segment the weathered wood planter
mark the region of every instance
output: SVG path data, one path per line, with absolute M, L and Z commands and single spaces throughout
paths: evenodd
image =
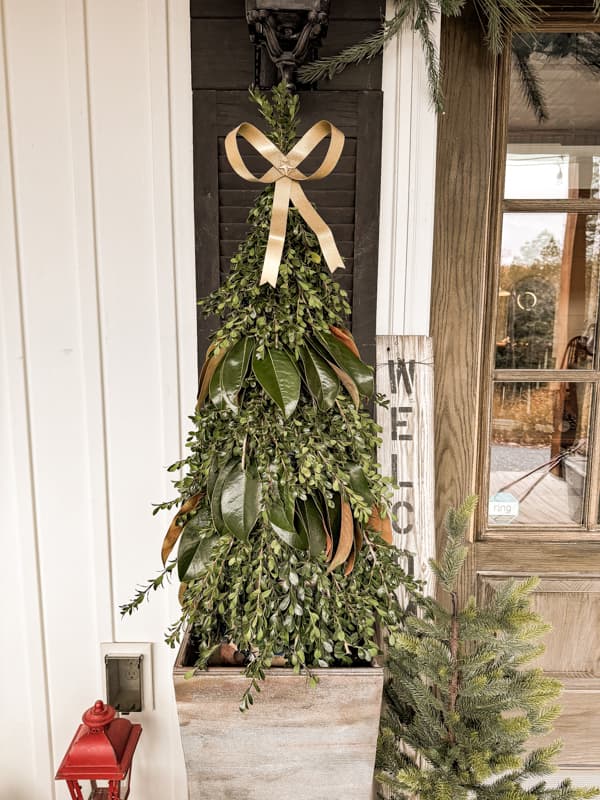
M 240 699 L 249 681 L 236 667 L 215 667 L 186 680 L 185 641 L 174 667 L 175 692 L 188 779 L 190 800 L 303 800 L 371 800 L 373 775 L 383 682 L 383 670 L 379 668 L 348 668 L 317 670 L 321 683 L 315 688 L 309 687 L 305 676 L 294 675 L 289 668 L 271 668 L 251 710 L 243 714 L 238 709 Z

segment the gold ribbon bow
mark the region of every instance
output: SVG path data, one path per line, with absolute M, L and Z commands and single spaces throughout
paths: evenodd
M 344 267 L 331 230 L 309 201 L 299 182 L 318 180 L 330 174 L 339 160 L 344 144 L 344 134 L 330 122 L 323 120 L 314 124 L 286 156 L 255 126 L 245 122 L 228 133 L 225 140 L 225 148 L 228 160 L 235 172 L 245 180 L 257 183 L 275 183 L 272 214 L 268 241 L 260 284 L 268 283 L 275 288 L 284 246 L 290 201 L 317 236 L 326 262 L 331 272 Z M 245 165 L 238 146 L 237 136 L 243 138 L 256 149 L 261 156 L 273 166 L 260 177 L 256 177 Z M 328 136 L 330 140 L 327 152 L 319 168 L 309 175 L 304 174 L 297 168 L 319 143 Z

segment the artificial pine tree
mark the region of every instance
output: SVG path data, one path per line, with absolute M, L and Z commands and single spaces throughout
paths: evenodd
M 323 265 L 318 239 L 295 208 L 289 210 L 285 243 L 276 286 L 258 284 L 270 231 L 274 192 L 270 185 L 259 196 L 248 217 L 249 233 L 231 261 L 231 271 L 221 288 L 199 303 L 203 311 L 220 319 L 201 372 L 199 396 L 188 441 L 189 455 L 169 468 L 185 474 L 174 483 L 179 496 L 155 509 L 178 508 L 163 545 L 164 571 L 140 589 L 121 612 L 130 614 L 175 568 L 182 583 L 182 614 L 166 637 L 173 647 L 187 628 L 197 649 L 196 667 L 203 668 L 225 642 L 252 681 L 241 705 L 246 708 L 275 656 L 298 671 L 370 662 L 379 654 L 378 623 L 393 634 L 399 629 L 403 612 L 395 595 L 399 584 L 414 590 L 415 584 L 399 565 L 399 551 L 392 546 L 388 503 L 390 480 L 382 477 L 374 457 L 379 431 L 366 406 L 373 393 L 373 370 L 362 362 L 351 334 L 343 327 L 350 311 L 347 296 Z M 269 126 L 269 139 L 286 155 L 296 140 L 298 101 L 282 84 L 268 97 L 256 91 L 251 95 Z M 167 561 L 178 541 L 177 558 Z
M 390 676 L 385 689 L 386 707 L 382 720 L 378 755 L 379 781 L 390 789 L 392 800 L 465 800 L 476 797 L 485 800 L 565 800 L 594 797 L 596 789 L 575 789 L 567 779 L 557 788 L 549 788 L 545 782 L 534 782 L 535 778 L 552 772 L 552 758 L 561 750 L 559 742 L 527 752 L 528 738 L 548 732 L 560 709 L 554 703 L 560 691 L 560 682 L 545 676 L 540 668 L 525 667 L 544 650 L 539 639 L 549 628 L 529 606 L 529 597 L 538 579 L 505 582 L 479 606 L 472 597 L 461 609 L 456 584 L 467 553 L 463 536 L 477 501 L 473 497 L 447 515 L 447 545 L 440 560 L 430 562 L 440 586 L 450 597 L 449 609 L 433 599 L 423 600 L 422 614 L 411 614 L 405 621 L 406 630 L 397 637 L 388 662 Z

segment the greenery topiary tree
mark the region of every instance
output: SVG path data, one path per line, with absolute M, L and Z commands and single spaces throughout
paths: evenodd
M 525 667 L 544 650 L 539 638 L 549 627 L 529 608 L 528 598 L 538 582 L 534 577 L 522 582 L 507 581 L 479 607 L 472 597 L 463 608 L 459 607 L 456 583 L 467 553 L 463 536 L 476 501 L 471 497 L 457 510 L 451 510 L 447 517 L 447 546 L 440 560 L 430 562 L 441 588 L 450 596 L 450 610 L 432 599 L 424 599 L 425 616 L 411 614 L 389 657 L 390 677 L 386 687 L 386 708 L 382 721 L 378 759 L 380 784 L 390 787 L 393 800 L 465 800 L 470 797 L 485 800 L 572 800 L 596 796 L 596 789 L 575 789 L 567 779 L 557 789 L 531 780 L 552 772 L 552 759 L 560 751 L 560 742 L 526 752 L 529 737 L 548 732 L 559 710 L 555 703 L 561 683 L 544 675 L 541 669 Z
M 380 622 L 394 642 L 404 613 L 394 594 L 401 583 L 411 591 L 416 586 L 399 564 L 399 552 L 392 545 L 388 503 L 390 481 L 380 475 L 374 456 L 379 430 L 365 406 L 373 394 L 373 370 L 362 362 L 350 333 L 342 326 L 350 311 L 345 293 L 321 265 L 322 257 L 316 236 L 294 209 L 289 212 L 286 240 L 276 288 L 258 283 L 269 234 L 274 189 L 271 185 L 260 194 L 248 217 L 249 233 L 231 261 L 231 272 L 221 288 L 200 303 L 204 312 L 221 318 L 202 369 L 198 401 L 188 442 L 189 455 L 168 469 L 185 473 L 175 484 L 179 496 L 157 506 L 156 511 L 179 506 L 163 546 L 164 571 L 140 589 L 121 612 L 130 613 L 175 570 L 183 584 L 181 617 L 168 632 L 167 641 L 174 647 L 184 628 L 190 629 L 198 651 L 196 666 L 203 669 L 223 642 L 235 645 L 251 682 L 241 705 L 245 709 L 275 656 L 283 657 L 297 672 L 318 667 L 371 662 L 379 653 L 377 627 Z M 273 90 L 270 99 L 257 92 L 251 95 L 269 126 L 271 141 L 286 154 L 296 139 L 298 100 L 281 85 Z M 178 541 L 177 558 L 166 562 Z

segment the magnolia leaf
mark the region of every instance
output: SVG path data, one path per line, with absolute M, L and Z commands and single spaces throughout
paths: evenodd
M 329 327 L 332 334 L 334 336 L 341 342 L 358 358 L 360 358 L 360 354 L 357 346 L 350 332 L 344 328 L 342 328 L 331 325 Z
M 219 472 L 217 460 L 214 458 L 211 464 L 211 468 L 207 478 L 207 493 L 209 498 L 211 498 L 213 493 L 214 488 Z
M 227 352 L 223 347 L 214 355 L 214 345 L 208 349 L 205 363 L 201 371 L 201 376 L 197 401 L 196 408 L 200 408 L 208 396 L 210 383 L 215 371 Z
M 332 544 L 332 549 L 331 556 L 336 548 L 339 536 L 341 521 L 341 495 L 337 492 L 333 497 L 333 506 L 328 505 L 324 498 L 321 507 L 323 517 L 326 531 L 331 536 Z
M 351 574 L 353 570 L 357 553 L 356 549 L 356 545 L 354 535 L 352 545 L 349 556 L 348 556 L 344 570 L 344 574 L 346 577 Z
M 171 522 L 162 544 L 161 554 L 163 565 L 166 565 L 166 562 L 182 531 L 182 527 L 177 523 L 181 515 L 188 513 L 194 509 L 201 498 L 200 493 L 184 501 L 184 502 L 173 518 Z
M 267 512 L 267 516 L 272 529 L 285 543 L 299 550 L 307 550 L 309 546 L 309 542 L 308 538 L 304 532 L 297 530 L 294 524 L 294 503 L 287 497 L 282 499 L 281 494 L 270 506 Z
M 210 384 L 210 393 L 211 401 L 219 408 L 227 407 L 236 412 L 238 408 L 237 398 L 247 372 L 253 348 L 253 342 L 249 337 L 240 340 L 231 348 L 214 374 Z
M 367 505 L 370 505 L 374 502 L 368 481 L 362 468 L 357 465 L 353 465 L 348 469 L 350 486 L 354 491 L 362 497 Z
M 325 549 L 325 555 L 327 562 L 331 559 L 333 552 L 333 538 L 330 531 L 331 525 L 329 511 L 326 502 L 323 497 L 319 494 L 319 502 L 316 503 L 318 511 L 321 517 L 324 532 L 326 540 Z
M 391 520 L 389 516 L 381 518 L 377 505 L 373 504 L 371 516 L 368 523 L 368 527 L 380 536 L 388 545 L 393 545 L 393 536 Z
M 199 375 L 198 386 L 198 393 L 197 397 L 199 398 L 202 386 L 203 386 L 205 376 L 208 365 L 211 359 L 211 356 L 216 346 L 214 342 L 210 344 L 207 350 L 203 364 Z
M 327 563 L 331 560 L 333 553 L 333 540 L 331 534 L 325 526 L 326 542 L 325 555 Z
M 357 386 L 349 375 L 332 362 L 328 362 L 350 395 L 356 408 L 358 408 L 360 404 L 360 395 Z
M 178 600 L 181 606 L 182 605 L 183 605 L 185 593 L 187 589 L 187 584 L 185 583 L 180 583 L 178 595 Z
M 308 542 L 311 556 L 317 556 L 326 550 L 327 540 L 321 515 L 315 502 L 310 496 L 306 501 L 298 500 L 296 504 L 299 531 L 305 532 Z
M 226 529 L 221 511 L 221 496 L 225 482 L 230 472 L 240 463 L 232 459 L 219 472 L 213 487 L 211 499 L 211 513 L 214 525 L 218 533 L 224 533 Z
M 360 394 L 355 382 L 347 372 L 340 368 L 321 341 L 314 338 L 311 342 L 311 347 L 328 365 L 335 373 L 350 395 L 357 409 L 360 404 Z
M 255 354 L 252 360 L 254 374 L 265 391 L 280 408 L 287 419 L 295 411 L 300 395 L 300 376 L 296 366 L 288 354 L 282 350 L 266 349 L 264 359 L 258 359 Z
M 235 466 L 228 474 L 225 480 L 220 498 L 222 518 L 226 529 L 242 541 L 246 541 L 258 518 L 260 508 L 261 484 L 257 477 L 248 470 L 243 469 L 241 463 Z
M 334 404 L 338 394 L 340 386 L 339 378 L 323 358 L 309 347 L 305 346 L 300 349 L 307 384 L 310 392 L 316 401 L 319 409 L 323 411 L 330 409 Z
M 228 408 L 236 413 L 238 409 L 237 404 L 230 399 L 230 394 L 225 387 L 223 377 L 223 369 L 227 359 L 227 355 L 217 367 L 210 381 L 209 388 L 209 393 L 210 399 L 214 406 L 220 410 Z
M 365 364 L 350 351 L 346 345 L 342 343 L 334 336 L 330 332 L 318 334 L 319 341 L 330 355 L 333 361 L 353 379 L 361 395 L 368 397 L 372 395 L 374 390 L 373 371 L 371 367 Z
M 354 525 L 352 513 L 349 503 L 343 499 L 341 506 L 341 521 L 338 541 L 336 550 L 331 562 L 328 567 L 328 572 L 332 571 L 346 560 L 350 554 L 354 543 Z
M 363 532 L 360 526 L 357 521 L 355 521 L 354 528 L 354 541 L 355 549 L 357 553 L 362 549 L 364 538 Z
M 363 545 L 363 533 L 356 519 L 354 522 L 354 538 L 352 550 L 346 564 L 344 572 L 345 576 L 350 575 L 354 568 L 356 559 Z
M 207 509 L 203 509 L 184 526 L 178 550 L 177 562 L 178 574 L 180 581 L 187 582 L 198 578 L 210 560 L 213 547 L 218 538 L 215 534 L 207 536 L 206 531 L 211 525 L 211 518 Z

